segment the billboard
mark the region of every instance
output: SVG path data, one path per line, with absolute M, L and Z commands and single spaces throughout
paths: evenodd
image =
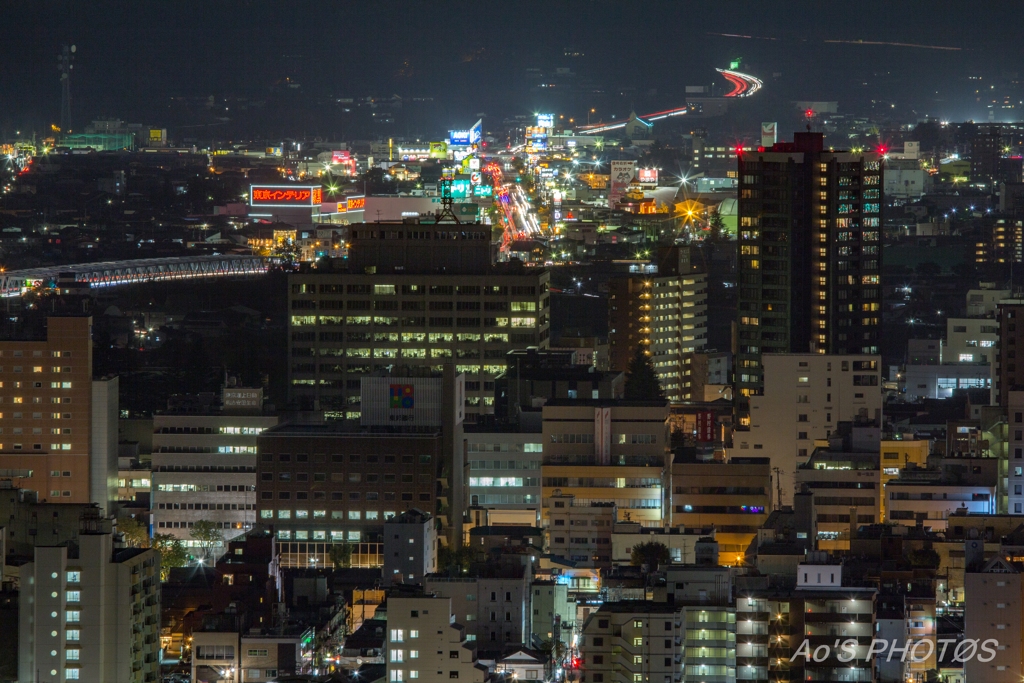
M 658 179 L 658 169 L 638 169 L 637 174 L 638 182 L 642 184 L 652 184 L 657 185 Z
M 696 440 L 701 443 L 710 443 L 715 441 L 715 414 L 711 411 L 700 411 L 696 413 Z
M 266 156 L 283 156 L 283 147 L 268 147 L 265 152 Z
M 332 151 L 332 159 L 331 163 L 334 164 L 348 163 L 351 159 L 350 152 L 348 151 Z
M 320 205 L 322 201 L 322 186 L 272 185 L 251 185 L 250 190 L 250 207 L 311 207 Z
M 777 122 L 762 122 L 761 127 L 761 146 L 767 148 L 773 146 L 777 141 Z
M 535 152 L 540 150 L 544 150 L 548 149 L 547 138 L 541 139 L 531 139 L 526 142 L 525 152 L 530 153 Z
M 365 426 L 440 426 L 442 422 L 443 385 L 441 378 L 420 378 L 364 377 L 361 381 L 361 424 Z
M 489 185 L 478 185 L 473 188 L 473 193 L 475 197 L 493 197 L 494 192 L 494 188 Z
M 549 128 L 553 127 L 554 123 L 554 114 L 537 114 L 537 127 Z
M 443 159 L 447 158 L 448 148 L 448 142 L 431 142 L 429 145 L 429 157 L 436 159 Z
M 250 412 L 261 413 L 263 402 L 263 388 L 240 388 L 224 388 L 222 404 L 224 412 L 235 413 L 241 413 Z
M 449 131 L 449 143 L 453 145 L 472 145 L 479 144 L 481 139 L 482 125 L 482 120 L 478 120 L 469 130 L 455 130 Z
M 457 178 L 452 181 L 451 187 L 452 198 L 466 198 L 472 196 L 472 186 L 469 177 L 465 178 Z
M 547 129 L 543 127 L 527 127 L 526 130 L 527 137 L 534 138 L 547 138 Z
M 636 161 L 610 161 L 610 179 L 611 187 L 609 195 L 609 207 L 614 208 L 615 203 L 623 197 L 628 187 L 635 178 L 636 170 Z

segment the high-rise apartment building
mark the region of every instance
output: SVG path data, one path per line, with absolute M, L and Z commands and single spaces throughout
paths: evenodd
M 72 545 L 35 547 L 34 561 L 21 567 L 19 650 L 19 682 L 24 683 L 47 681 L 123 681 L 127 683 L 150 683 L 159 680 L 160 660 L 160 557 L 155 549 L 115 548 L 111 533 L 82 532 L 77 541 L 77 553 Z
M 612 370 L 625 372 L 638 347 L 643 347 L 650 357 L 667 398 L 674 401 L 693 399 L 691 369 L 693 354 L 705 349 L 707 334 L 707 273 L 693 261 L 690 248 L 672 247 L 659 251 L 658 274 L 644 275 L 639 274 L 612 278 L 609 284 L 609 332 L 610 362 Z
M 878 155 L 826 151 L 822 133 L 796 133 L 792 143 L 776 143 L 770 150 L 742 153 L 739 158 L 738 327 L 736 380 L 741 400 L 760 393 L 764 386 L 762 355 L 771 353 L 879 354 L 881 318 L 882 163 Z M 746 419 L 741 407 L 741 424 Z
M 37 491 L 41 501 L 80 503 L 94 502 L 109 512 L 111 501 L 117 500 L 118 382 L 116 377 L 93 380 L 92 357 L 91 316 L 47 317 L 45 330 L 0 340 L 0 476 L 11 479 L 16 487 Z
M 1018 369 L 1016 361 L 1017 357 L 1024 358 L 1024 308 L 1024 299 L 1008 299 L 999 302 L 997 310 L 998 330 L 999 335 L 995 355 L 995 365 L 992 371 L 993 378 L 992 397 L 994 403 L 1001 406 L 1007 406 L 1009 393 L 1024 387 L 1024 361 Z M 1017 324 L 1021 322 L 1021 330 L 1017 329 Z
M 549 272 L 510 264 L 491 265 L 489 225 L 429 225 L 412 222 L 353 226 L 347 271 L 302 273 L 289 277 L 289 397 L 301 405 L 323 410 L 329 419 L 358 419 L 360 414 L 359 379 L 380 369 L 403 367 L 439 371 L 444 363 L 453 363 L 466 377 L 466 422 L 475 422 L 480 414 L 494 413 L 494 378 L 506 370 L 505 356 L 511 349 L 548 346 Z

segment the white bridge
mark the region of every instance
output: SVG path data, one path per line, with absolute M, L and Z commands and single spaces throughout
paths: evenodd
M 52 266 L 0 273 L 0 297 L 16 297 L 29 290 L 42 285 L 56 284 L 59 274 L 73 274 L 75 282 L 88 282 L 94 288 L 162 281 L 263 274 L 269 269 L 269 260 L 263 257 L 250 255 L 220 255 L 213 256 L 174 257 Z

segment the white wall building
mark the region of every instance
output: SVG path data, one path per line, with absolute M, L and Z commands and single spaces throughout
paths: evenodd
M 763 358 L 765 384 L 763 395 L 750 397 L 751 423 L 749 432 L 735 432 L 733 455 L 762 455 L 770 458 L 774 478 L 776 468 L 781 469 L 778 481 L 773 488 L 776 493 L 781 483 L 782 500 L 775 504 L 791 504 L 794 487 L 794 474 L 798 466 L 806 461 L 813 451 L 815 439 L 825 439 L 841 423 L 863 419 L 880 422 L 882 417 L 881 368 L 880 356 L 860 355 L 822 355 L 809 354 L 766 354 Z
M 187 546 L 197 546 L 189 532 L 196 521 L 211 521 L 220 529 L 226 542 L 252 528 L 256 513 L 256 438 L 262 431 L 277 424 L 277 416 L 164 414 L 154 416 L 152 460 L 152 501 L 153 533 L 170 534 L 181 539 Z M 224 545 L 214 553 L 220 555 Z
M 947 318 L 946 339 L 941 348 L 941 363 L 946 364 L 961 363 L 990 364 L 994 360 L 999 328 L 996 320 L 988 318 Z
M 34 561 L 20 567 L 21 585 L 19 599 L 19 683 L 35 683 L 77 680 L 88 681 L 121 681 L 127 683 L 145 683 L 158 680 L 160 641 L 160 560 L 158 552 L 151 549 L 115 548 L 111 534 L 82 532 L 79 537 L 77 555 L 66 546 L 35 546 Z

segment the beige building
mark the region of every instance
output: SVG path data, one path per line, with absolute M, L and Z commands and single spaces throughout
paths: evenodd
M 452 612 L 451 598 L 427 596 L 411 597 L 393 594 L 387 600 L 386 666 L 389 682 L 405 682 L 417 680 L 427 683 L 447 683 L 452 679 L 474 683 L 483 683 L 487 676 L 487 669 L 477 663 L 476 647 L 467 640 L 464 627 Z
M 671 466 L 672 492 L 670 514 L 665 523 L 674 527 L 699 528 L 714 526 L 722 564 L 733 565 L 742 563 L 745 552 L 771 509 L 771 484 L 770 457 L 737 457 L 727 461 L 704 461 L 676 459 Z
M 439 597 L 450 598 L 452 612 L 456 621 L 464 625 L 467 642 L 478 641 L 480 648 L 490 650 L 501 649 L 510 643 L 515 644 L 529 642 L 532 573 L 527 566 L 507 564 L 490 564 L 473 575 L 453 577 L 436 574 L 425 577 L 423 584 L 425 591 Z
M 556 400 L 544 404 L 542 435 L 544 454 L 542 469 L 542 495 L 545 500 L 556 495 L 573 495 L 579 504 L 606 504 L 615 506 L 619 521 L 634 521 L 646 526 L 661 526 L 663 518 L 663 488 L 665 484 L 665 465 L 670 452 L 670 411 L 668 403 L 619 400 Z M 549 509 L 546 505 L 541 512 L 545 514 Z
M 965 680 L 989 683 L 1019 683 L 1024 675 L 1024 649 L 1022 645 L 1022 614 L 1024 610 L 1024 584 L 1021 564 L 996 557 L 990 560 L 969 566 L 964 576 L 965 582 L 964 637 L 981 643 L 990 639 L 996 641 L 994 658 L 987 651 L 983 656 L 990 661 L 981 662 L 979 657 L 970 658 L 964 664 Z
M 16 487 L 38 491 L 41 501 L 76 503 L 94 502 L 106 511 L 117 498 L 118 384 L 117 377 L 93 380 L 91 316 L 48 317 L 45 334 L 24 339 L 0 341 L 0 476 L 11 479 Z
M 159 679 L 160 625 L 160 557 L 155 549 L 115 548 L 112 534 L 83 532 L 79 535 L 77 556 L 68 546 L 35 546 L 34 561 L 21 567 L 21 577 L 18 649 L 20 683 L 39 683 L 43 681 L 122 681 L 126 683 L 151 683 Z
M 775 492 L 781 489 L 781 500 L 775 500 L 775 506 L 791 504 L 797 470 L 813 453 L 815 440 L 827 438 L 841 423 L 861 419 L 881 424 L 883 403 L 881 390 L 880 355 L 826 355 L 802 353 L 798 354 L 765 354 L 762 359 L 764 371 L 764 394 L 750 396 L 750 431 L 735 431 L 733 456 L 764 455 L 770 457 L 772 470 L 779 469 Z
M 587 669 L 587 680 L 596 683 L 639 683 L 686 680 L 683 653 L 688 650 L 683 616 L 684 607 L 667 604 L 641 601 L 623 601 L 619 602 L 605 602 L 599 609 L 588 616 L 583 625 L 580 646 Z M 716 637 L 708 644 L 715 649 L 729 640 L 724 629 L 721 638 Z M 735 633 L 733 633 L 733 655 L 735 651 Z
M 547 524 L 545 536 L 546 553 L 588 567 L 610 567 L 612 558 L 612 532 L 618 514 L 614 503 L 584 499 L 577 500 L 574 495 L 558 493 L 556 489 L 552 495 L 544 499 L 545 520 Z

